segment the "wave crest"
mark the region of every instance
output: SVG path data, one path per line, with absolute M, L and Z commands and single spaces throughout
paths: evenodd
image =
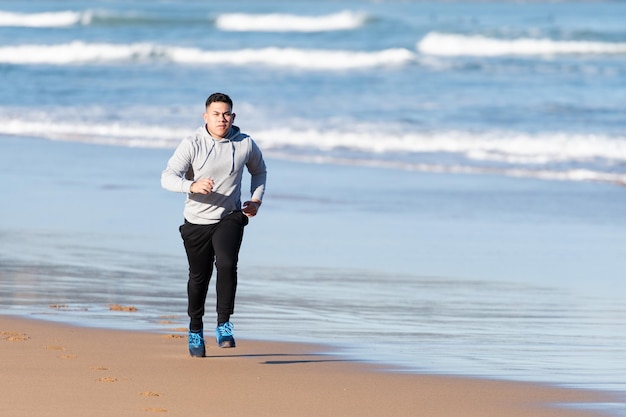
M 93 15 L 89 12 L 80 12 L 68 11 L 54 12 L 36 13 L 28 14 L 0 11 L 0 26 L 11 27 L 67 27 L 81 24 L 88 25 L 91 21 Z
M 626 43 L 593 42 L 589 41 L 560 41 L 556 40 L 523 38 L 517 39 L 499 39 L 476 35 L 472 36 L 434 32 L 430 32 L 418 42 L 417 48 L 422 54 L 445 56 L 503 56 L 518 55 L 516 56 L 571 54 L 626 54 Z
M 72 43 L 53 45 L 24 45 L 0 47 L 0 63 L 11 64 L 43 64 L 64 65 L 98 63 L 167 61 L 181 64 L 226 65 L 240 66 L 252 64 L 310 70 L 340 70 L 402 65 L 416 58 L 415 53 L 406 49 L 399 48 L 376 51 L 308 50 L 304 49 L 271 47 L 258 49 L 246 49 L 230 51 L 215 51 L 192 48 L 147 44 L 128 44 L 86 43 L 77 41 Z
M 385 141 L 365 126 L 362 131 L 348 131 L 337 129 L 322 130 L 301 128 L 297 126 L 287 126 L 280 129 L 252 129 L 255 139 L 268 155 L 293 160 L 334 163 L 348 165 L 366 165 L 410 170 L 461 173 L 489 173 L 550 179 L 564 179 L 576 181 L 599 181 L 626 184 L 626 137 L 558 132 L 527 133 L 490 131 L 482 132 L 458 131 L 407 132 L 403 134 L 386 136 Z M 28 117 L 0 113 L 0 134 L 123 146 L 149 148 L 173 148 L 190 132 L 188 128 L 132 121 L 80 120 L 66 120 L 64 116 L 67 112 L 59 110 L 60 120 L 44 120 L 40 117 Z
M 304 16 L 285 14 L 263 14 L 259 15 L 238 13 L 234 14 L 223 14 L 217 17 L 215 24 L 217 28 L 226 31 L 236 31 L 243 32 L 252 31 L 275 32 L 319 32 L 328 31 L 351 30 L 355 29 L 363 25 L 367 18 L 365 14 L 348 11 L 343 11 L 333 14 L 318 16 Z

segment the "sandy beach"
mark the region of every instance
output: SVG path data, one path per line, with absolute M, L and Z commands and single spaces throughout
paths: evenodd
M 74 327 L 62 324 L 3 315 L 0 319 L 1 383 L 2 399 L 0 407 L 1 415 L 65 417 L 80 416 L 144 416 L 154 414 L 177 416 L 345 416 L 426 416 L 430 417 L 479 416 L 535 417 L 550 416 L 600 416 L 575 405 L 609 400 L 599 392 L 566 389 L 536 384 L 428 375 L 420 375 L 385 372 L 379 367 L 350 361 L 328 353 L 323 346 L 239 340 L 237 349 L 219 349 L 210 344 L 206 358 L 192 358 L 187 355 L 184 329 L 173 328 L 171 333 L 162 334 Z

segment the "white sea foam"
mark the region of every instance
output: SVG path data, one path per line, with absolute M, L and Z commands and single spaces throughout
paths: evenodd
M 65 44 L 49 45 L 21 45 L 0 47 L 0 62 L 10 64 L 52 64 L 57 65 L 112 62 L 145 59 L 159 53 L 158 47 L 148 44 L 139 44 L 121 45 L 101 43 L 90 44 L 78 41 Z
M 304 16 L 285 14 L 245 14 L 241 13 L 227 14 L 223 14 L 217 17 L 215 23 L 217 28 L 226 31 L 238 31 L 289 32 L 318 32 L 327 31 L 350 30 L 355 29 L 363 25 L 367 19 L 366 14 L 349 11 L 343 11 L 337 13 L 319 16 Z
M 92 18 L 91 12 L 78 12 L 70 11 L 52 12 L 25 14 L 4 11 L 0 11 L 0 26 L 19 27 L 64 27 L 73 26 L 79 24 L 89 24 Z
M 391 153 L 404 154 L 408 153 L 421 154 L 457 154 L 474 161 L 497 162 L 515 165 L 533 165 L 538 166 L 555 163 L 587 162 L 597 160 L 609 161 L 613 163 L 626 163 L 626 136 L 618 137 L 588 134 L 573 134 L 557 132 L 544 132 L 535 134 L 491 131 L 487 132 L 450 131 L 414 132 L 381 138 L 378 134 L 359 132 L 300 130 L 285 128 L 258 132 L 257 137 L 268 142 L 263 146 L 272 148 L 306 146 L 324 150 L 345 148 L 363 152 L 379 154 Z
M 613 136 L 575 133 L 554 132 L 526 133 L 510 131 L 495 131 L 477 132 L 449 130 L 445 131 L 415 131 L 382 137 L 363 125 L 359 131 L 349 131 L 337 129 L 321 130 L 291 126 L 277 129 L 254 129 L 256 139 L 267 149 L 304 148 L 325 151 L 344 149 L 373 154 L 434 154 L 438 153 L 462 155 L 468 159 L 479 161 L 492 161 L 523 165 L 543 165 L 553 163 L 583 162 L 597 160 L 609 161 L 620 164 L 626 163 L 626 136 Z M 61 139 L 74 139 L 88 142 L 103 138 L 122 145 L 128 145 L 127 140 L 138 146 L 154 147 L 154 139 L 161 141 L 157 146 L 173 146 L 189 131 L 165 126 L 125 122 L 85 121 L 53 121 L 32 122 L 40 117 L 22 117 L 0 113 L 0 133 L 16 135 L 30 135 Z
M 459 131 L 441 131 L 426 133 L 410 133 L 381 140 L 380 136 L 357 133 L 323 132 L 304 132 L 305 142 L 326 151 L 346 148 L 360 151 L 374 156 L 350 158 L 334 156 L 332 152 L 311 156 L 307 155 L 301 156 L 301 160 L 352 165 L 378 166 L 426 172 L 480 174 L 490 174 L 550 180 L 585 181 L 605 182 L 626 185 L 626 174 L 623 169 L 612 172 L 612 167 L 626 163 L 626 137 L 615 138 L 603 136 L 556 133 L 547 132 L 533 135 L 513 132 L 491 132 L 475 133 Z M 258 139 L 264 149 L 279 149 L 283 143 L 294 148 L 302 138 L 301 133 L 286 130 L 282 132 L 259 132 Z M 443 155 L 434 161 L 443 160 L 447 162 L 422 162 L 420 155 Z M 384 158 L 384 154 L 414 155 L 409 160 Z M 588 168 L 569 168 L 574 165 L 590 166 Z M 598 170 L 598 160 L 603 168 Z
M 601 181 L 626 184 L 626 136 L 616 137 L 600 135 L 547 132 L 533 134 L 514 132 L 478 132 L 458 131 L 408 132 L 404 134 L 381 137 L 370 130 L 354 131 L 304 129 L 293 126 L 277 129 L 253 129 L 255 139 L 269 155 L 318 162 L 383 166 L 414 170 L 439 172 L 498 173 L 504 175 L 582 181 Z M 43 120 L 39 117 L 24 117 L 0 113 L 0 134 L 123 146 L 153 148 L 174 148 L 190 129 L 132 122 L 76 121 Z M 352 156 L 344 156 L 347 150 Z
M 516 39 L 499 39 L 476 35 L 475 36 L 430 32 L 416 44 L 417 49 L 424 54 L 444 56 L 484 56 L 535 55 L 580 54 L 626 54 L 626 43 L 618 43 L 583 41 L 572 41 L 524 38 Z
M 4 120 L 0 117 L 0 134 L 19 136 L 36 137 L 58 140 L 73 141 L 87 143 L 150 148 L 166 148 L 174 146 L 187 134 L 187 130 L 164 127 L 160 126 L 116 123 L 97 122 L 49 121 L 34 122 L 30 120 L 17 118 L 9 118 Z
M 270 47 L 261 49 L 246 49 L 234 51 L 208 51 L 189 48 L 176 48 L 168 51 L 169 57 L 176 62 L 190 64 L 220 64 L 239 65 L 260 64 L 268 66 L 285 67 L 312 70 L 337 70 L 367 68 L 385 66 L 402 65 L 415 59 L 415 54 L 407 49 L 398 48 L 369 52 L 365 52 L 341 50 L 303 49 Z
M 401 65 L 416 59 L 414 52 L 402 48 L 373 51 L 324 50 L 320 49 L 311 50 L 303 49 L 270 47 L 259 49 L 246 49 L 227 51 L 216 51 L 193 48 L 159 45 L 147 43 L 128 44 L 88 43 L 77 41 L 71 43 L 51 45 L 21 45 L 0 47 L 0 63 L 15 64 L 43 64 L 64 65 L 98 63 L 167 61 L 182 64 L 230 65 L 239 66 L 252 64 L 314 70 L 337 70 L 367 68 L 382 66 Z
M 615 136 L 553 132 L 530 133 L 490 131 L 484 132 L 454 131 L 410 132 L 382 137 L 366 128 L 361 131 L 348 131 L 336 129 L 323 130 L 300 128 L 296 126 L 288 126 L 277 129 L 254 129 L 256 140 L 263 144 L 264 149 L 314 149 L 322 151 L 330 151 L 343 149 L 374 154 L 456 154 L 475 161 L 494 161 L 517 165 L 542 165 L 556 163 L 587 162 L 597 160 L 609 161 L 616 164 L 626 164 L 626 136 Z M 151 147 L 172 147 L 189 132 L 185 129 L 147 124 L 95 121 L 50 121 L 32 122 L 40 117 L 24 118 L 0 113 L 0 133 L 21 136 L 34 136 L 61 139 Z

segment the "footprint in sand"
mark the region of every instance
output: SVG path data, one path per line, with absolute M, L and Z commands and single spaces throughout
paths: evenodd
M 22 342 L 30 339 L 30 338 L 26 333 L 10 332 L 4 331 L 0 333 L 0 334 L 5 340 L 13 342 Z
M 145 391 L 139 393 L 140 396 L 151 397 L 160 397 L 164 395 L 162 394 L 151 391 Z M 150 407 L 148 408 L 144 408 L 144 411 L 149 412 L 154 412 L 163 413 L 167 412 L 167 409 L 161 408 Z
M 118 378 L 112 377 L 102 377 L 104 378 L 99 378 L 95 380 L 99 382 L 109 383 L 113 383 L 118 381 Z
M 58 345 L 47 345 L 44 347 L 48 350 L 54 350 L 61 351 L 66 349 L 62 346 Z
M 79 357 L 76 355 L 69 354 L 67 355 L 63 355 L 59 356 L 59 358 L 64 359 L 76 359 Z
M 112 304 L 114 305 L 109 305 L 109 310 L 114 311 L 133 312 L 139 311 L 138 310 L 136 307 L 132 306 L 127 306 L 116 304 Z
M 168 334 L 166 335 L 162 335 L 162 337 L 170 339 L 178 339 L 185 338 L 185 335 L 177 334 Z
M 103 377 L 96 379 L 96 381 L 106 383 L 113 383 L 118 381 L 118 378 L 107 376 L 108 377 Z M 92 366 L 88 369 L 96 371 L 105 371 L 109 370 L 109 368 L 102 366 Z
M 88 309 L 83 307 L 84 308 L 73 308 L 66 304 L 53 304 L 49 305 L 49 308 L 61 311 L 88 311 Z
M 145 392 L 140 392 L 139 395 L 149 397 L 159 397 L 163 396 L 162 394 L 150 391 L 143 391 Z

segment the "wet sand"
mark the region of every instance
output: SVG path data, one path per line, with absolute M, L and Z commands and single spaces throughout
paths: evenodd
M 342 356 L 331 354 L 326 346 L 239 340 L 236 349 L 218 349 L 208 334 L 207 358 L 190 358 L 187 353 L 185 329 L 173 328 L 164 334 L 87 328 L 11 316 L 0 316 L 1 390 L 3 399 L 0 403 L 1 415 L 64 417 L 81 416 L 146 416 L 155 414 L 173 416 L 218 416 L 293 417 L 324 416 L 361 417 L 365 416 L 488 417 L 598 416 L 603 414 L 588 411 L 589 403 L 612 401 L 602 392 L 568 389 L 538 384 L 443 376 L 396 373 L 380 366 L 350 361 Z

